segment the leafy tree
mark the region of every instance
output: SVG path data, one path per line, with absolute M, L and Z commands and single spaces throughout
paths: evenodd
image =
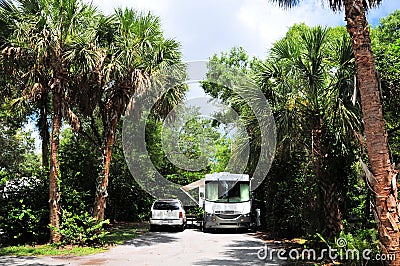
M 277 155 L 265 180 L 254 193 L 254 198 L 253 203 L 256 208 L 260 208 L 261 212 L 261 224 L 269 231 L 282 237 L 288 237 L 292 238 L 297 236 L 312 235 L 321 227 L 320 220 L 322 212 L 318 210 L 317 202 L 318 186 L 315 180 L 313 172 L 312 165 L 308 152 L 304 149 L 297 149 L 285 155 Z
M 61 200 L 62 209 L 66 215 L 78 215 L 85 219 L 86 213 L 91 211 L 92 206 L 95 195 L 95 184 L 99 174 L 98 161 L 100 155 L 98 149 L 93 149 L 93 144 L 92 139 L 96 138 L 90 130 L 90 124 L 82 123 L 82 131 L 74 134 L 70 128 L 65 128 L 62 132 L 62 137 L 60 143 L 60 170 L 63 174 L 63 178 L 60 186 L 63 193 Z M 109 218 L 111 222 L 122 221 L 139 221 L 148 216 L 148 212 L 152 202 L 151 196 L 138 185 L 133 178 L 127 166 L 123 152 L 120 134 L 120 127 L 118 127 L 116 141 L 113 148 L 113 159 L 110 165 L 110 178 L 108 203 L 108 207 L 105 211 L 105 216 Z M 82 135 L 83 132 L 89 135 Z
M 352 48 L 354 53 L 358 87 L 361 98 L 361 103 L 368 155 L 373 177 L 371 181 L 376 197 L 375 202 L 377 212 L 376 220 L 379 230 L 379 237 L 383 253 L 389 255 L 396 256 L 395 260 L 384 262 L 388 265 L 398 265 L 400 261 L 399 230 L 398 231 L 400 221 L 396 206 L 398 206 L 396 182 L 392 182 L 396 174 L 391 162 L 388 149 L 388 143 L 379 91 L 379 82 L 371 46 L 370 34 L 365 12 L 366 9 L 375 7 L 381 3 L 381 0 L 373 0 L 369 1 L 359 0 L 329 0 L 329 6 L 335 11 L 344 8 L 347 25 L 347 30 L 351 38 Z M 303 2 L 298 0 L 269 0 L 284 7 L 289 8 Z
M 20 110 L 31 111 L 32 107 L 28 103 L 28 101 L 35 104 L 39 112 L 38 124 L 40 135 L 42 138 L 42 165 L 48 167 L 48 158 L 49 136 L 48 132 L 49 126 L 47 120 L 47 111 L 49 104 L 47 101 L 48 91 L 41 90 L 39 98 L 37 92 L 38 87 L 28 83 L 32 82 L 32 72 L 29 68 L 29 63 L 27 60 L 32 59 L 27 54 L 15 53 L 19 49 L 14 49 L 10 46 L 11 38 L 15 29 L 15 21 L 21 22 L 22 17 L 18 15 L 20 11 L 16 9 L 12 2 L 8 1 L 0 2 L 0 22 L 2 29 L 2 35 L 1 39 L 2 45 L 2 75 L 3 88 L 5 91 L 9 90 L 13 96 L 12 105 L 14 113 L 22 112 Z M 30 5 L 28 1 L 21 6 L 25 14 L 35 15 L 38 11 L 36 5 Z M 41 79 L 45 79 L 42 74 Z
M 105 215 L 112 221 L 141 221 L 149 219 L 149 211 L 154 200 L 153 197 L 138 184 L 133 177 L 127 165 L 125 156 L 122 147 L 122 138 L 120 135 L 122 130 L 119 128 L 117 135 L 116 141 L 113 148 L 113 159 L 110 166 L 110 174 L 108 206 Z
M 62 2 L 50 0 L 34 0 L 32 1 L 6 1 L 8 7 L 12 7 L 14 14 L 12 33 L 8 40 L 9 44 L 6 55 L 11 64 L 16 64 L 21 61 L 25 62 L 22 68 L 17 68 L 18 73 L 24 73 L 28 78 L 23 84 L 31 95 L 38 98 L 45 97 L 49 93 L 52 101 L 52 132 L 50 142 L 50 188 L 49 192 L 50 222 L 52 226 L 50 230 L 50 242 L 58 242 L 60 237 L 55 230 L 59 225 L 59 188 L 58 181 L 59 177 L 58 160 L 59 135 L 63 116 L 69 121 L 73 128 L 77 130 L 79 126 L 78 119 L 71 109 L 69 96 L 73 90 L 77 90 L 80 83 L 76 81 L 80 70 L 92 71 L 96 63 L 96 54 L 93 47 L 96 24 L 96 12 L 94 8 L 78 0 L 71 0 Z M 47 120 L 47 114 L 43 114 L 42 119 Z
M 0 155 L 0 184 L 18 177 L 29 176 L 33 167 L 37 167 L 36 160 L 37 159 L 33 152 L 34 148 L 34 139 L 30 136 L 31 132 L 25 132 L 22 128 L 23 124 L 22 121 L 16 121 L 10 112 L 10 109 L 5 102 L 0 108 L 0 146 L 2 147 L 2 151 Z
M 0 107 L 0 145 L 2 149 L 0 156 L 0 245 L 6 245 L 30 243 L 42 243 L 48 239 L 48 232 L 47 228 L 48 220 L 48 211 L 46 207 L 48 203 L 48 198 L 46 194 L 46 187 L 48 187 L 48 183 L 45 178 L 46 172 L 41 170 L 38 156 L 34 152 L 34 140 L 29 132 L 22 131 L 23 122 L 15 120 L 13 114 L 5 103 Z
M 167 126 L 157 119 L 150 121 L 146 125 L 146 142 L 150 157 L 157 170 L 170 181 L 181 185 L 185 185 L 203 178 L 205 174 L 209 173 L 226 171 L 231 152 L 230 148 L 231 138 L 224 133 L 221 125 L 212 119 L 202 117 L 196 108 L 189 107 L 185 107 L 183 112 L 176 116 L 167 118 Z M 196 169 L 201 165 L 203 169 Z
M 48 183 L 45 177 L 46 173 L 34 168 L 30 171 L 29 175 L 21 177 L 16 177 L 0 186 L 0 245 L 12 245 L 29 243 L 34 244 L 43 243 L 47 241 L 49 236 L 48 225 L 48 208 L 45 207 L 48 205 L 48 196 L 46 192 L 48 187 Z
M 340 185 L 345 177 L 338 169 L 346 169 L 345 165 L 340 163 L 342 157 L 351 154 L 354 147 L 352 143 L 360 128 L 359 113 L 352 103 L 351 98 L 353 91 L 353 75 L 352 71 L 353 55 L 349 40 L 342 34 L 341 40 L 334 40 L 330 34 L 330 30 L 319 27 L 309 28 L 303 25 L 292 27 L 287 36 L 273 45 L 270 57 L 261 69 L 259 76 L 261 85 L 268 94 L 274 96 L 270 99 L 274 104 L 274 110 L 281 147 L 283 152 L 290 152 L 292 146 L 303 147 L 309 151 L 312 161 L 316 180 L 321 190 L 323 200 L 324 218 L 327 234 L 338 234 L 343 228 L 339 205 Z
M 247 77 L 250 81 L 255 72 L 260 60 L 253 58 L 251 61 L 245 51 L 242 47 L 234 47 L 229 52 L 223 53 L 219 56 L 215 55 L 211 58 L 208 66 L 209 70 L 207 73 L 207 80 L 202 82 L 202 86 L 206 93 L 221 100 L 232 108 L 239 116 L 240 122 L 246 127 L 247 133 L 249 136 L 248 140 L 250 145 L 250 157 L 246 169 L 247 173 L 252 174 L 255 170 L 260 153 L 261 141 L 260 139 L 261 135 L 257 119 L 252 109 L 246 101 L 244 101 L 242 97 L 232 90 L 233 86 L 244 83 L 243 77 Z M 231 156 L 238 156 L 236 155 L 242 151 L 240 148 L 231 153 Z M 228 113 L 223 116 L 228 116 L 231 114 Z
M 400 142 L 400 126 L 399 122 L 400 98 L 400 77 L 399 79 L 400 72 L 400 43 L 399 39 L 400 31 L 400 11 L 396 11 L 381 20 L 378 26 L 372 31 L 373 35 L 372 41 L 378 71 L 381 78 L 381 88 L 383 107 L 386 124 L 388 128 L 388 137 L 390 145 L 391 156 L 394 163 L 398 163 L 400 160 L 399 148 Z
M 98 99 L 99 112 L 101 116 L 103 132 L 100 146 L 104 148 L 102 170 L 98 179 L 93 212 L 93 216 L 100 220 L 104 219 L 104 213 L 107 195 L 112 148 L 114 143 L 118 124 L 128 105 L 133 94 L 138 91 L 145 91 L 149 80 L 152 73 L 167 66 L 177 63 L 180 59 L 179 45 L 176 41 L 163 38 L 159 18 L 149 13 L 143 14 L 130 9 L 117 9 L 114 15 L 102 18 L 98 32 L 98 37 L 105 50 L 102 58 L 103 63 L 99 77 L 98 87 L 100 92 Z M 178 88 L 172 90 L 173 99 L 172 103 L 179 102 L 183 95 L 183 91 Z
M 70 213 L 79 213 L 84 211 L 89 212 L 95 192 L 93 184 L 95 184 L 97 176 L 97 160 L 98 156 L 97 149 L 93 149 L 93 144 L 79 134 L 75 133 L 69 128 L 65 128 L 62 132 L 60 142 L 60 149 L 59 153 L 60 163 L 60 172 L 64 175 L 60 185 L 60 189 L 64 195 L 60 198 L 61 208 Z
M 311 29 L 304 24 L 294 26 L 288 31 L 287 36 L 275 44 L 266 62 L 255 59 L 250 61 L 242 48 L 234 48 L 228 53 L 224 53 L 219 57 L 215 55 L 210 61 L 208 76 L 222 84 L 234 83 L 237 76 L 232 74 L 236 71 L 254 78 L 259 83 L 264 96 L 270 101 L 277 126 L 278 139 L 277 160 L 276 164 L 283 165 L 285 160 L 301 165 L 296 154 L 304 153 L 313 158 L 310 162 L 304 161 L 304 165 L 313 164 L 315 179 L 321 191 L 322 206 L 326 215 L 321 215 L 328 233 L 340 231 L 342 227 L 342 220 L 339 207 L 339 199 L 343 190 L 341 186 L 347 174 L 345 169 L 349 168 L 353 160 L 353 143 L 360 126 L 358 108 L 352 104 L 351 99 L 353 91 L 353 59 L 351 45 L 342 28 L 332 29 L 325 29 L 318 27 Z M 245 122 L 250 138 L 251 149 L 257 154 L 260 148 L 258 123 L 248 105 L 237 97 L 229 88 L 216 84 L 205 82 L 202 86 L 207 92 L 229 104 L 237 111 Z M 248 167 L 249 173 L 258 160 L 257 156 L 251 155 Z M 309 197 L 315 213 L 320 213 L 316 199 Z M 278 176 L 287 176 L 273 166 L 271 171 L 278 172 Z M 264 181 L 272 187 L 273 180 Z M 320 227 L 313 222 L 313 228 Z M 298 176 L 305 176 L 299 171 Z M 271 172 L 271 179 L 276 174 Z M 307 187 L 314 187 L 308 183 Z M 304 191 L 300 186 L 299 191 Z M 262 198 L 266 198 L 257 193 Z

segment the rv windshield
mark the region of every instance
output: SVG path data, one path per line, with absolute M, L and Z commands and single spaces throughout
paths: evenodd
M 206 199 L 207 201 L 220 202 L 244 202 L 250 200 L 250 195 L 249 182 L 242 181 L 238 182 L 234 181 L 210 181 L 205 183 Z

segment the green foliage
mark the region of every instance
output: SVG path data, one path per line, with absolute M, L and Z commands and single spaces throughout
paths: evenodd
M 122 138 L 118 136 L 113 148 L 113 159 L 111 163 L 110 173 L 109 188 L 108 190 L 109 194 L 106 211 L 106 216 L 112 221 L 142 221 L 148 219 L 150 209 L 153 199 L 135 180 L 129 170 L 127 165 L 122 147 Z
M 399 121 L 400 113 L 400 47 L 400 11 L 399 9 L 381 20 L 379 24 L 372 32 L 372 46 L 375 57 L 377 69 L 380 73 L 381 81 L 381 88 L 383 108 L 388 134 L 388 139 L 392 155 L 393 156 L 392 161 L 396 163 L 400 162 L 400 125 Z
M 48 236 L 46 228 L 48 221 L 48 183 L 45 177 L 47 173 L 40 168 L 40 161 L 38 157 L 34 152 L 34 140 L 30 132 L 27 132 L 22 129 L 24 124 L 19 115 L 10 105 L 9 100 L 5 97 L 6 101 L 1 104 L 0 109 L 0 146 L 2 150 L 0 154 L 0 245 L 8 245 L 28 243 L 42 243 L 47 240 Z
M 57 62 L 63 61 L 65 66 L 62 80 L 69 80 L 64 89 L 72 100 L 64 111 L 78 110 L 82 114 L 80 134 L 76 134 L 66 128 L 60 140 L 60 202 L 63 207 L 61 226 L 58 232 L 63 236 L 60 245 L 102 245 L 105 240 L 104 222 L 95 221 L 90 214 L 96 187 L 96 180 L 103 166 L 103 151 L 104 137 L 115 115 L 121 115 L 137 84 L 133 84 L 131 77 L 140 75 L 141 80 L 146 80 L 148 74 L 180 60 L 179 42 L 163 38 L 159 17 L 126 9 L 117 9 L 114 15 L 106 17 L 82 3 L 82 13 L 74 19 L 70 5 L 59 12 L 70 21 L 57 20 L 60 14 L 53 13 L 58 7 L 42 10 L 30 9 L 25 19 L 10 17 L 2 8 L 0 26 L 15 30 L 0 31 L 1 38 L 28 49 L 26 53 L 15 54 L 16 50 L 9 50 L 8 66 L 3 53 L 0 62 L 0 148 L 0 244 L 5 245 L 28 243 L 42 243 L 48 240 L 48 188 L 47 173 L 38 170 L 40 161 L 33 151 L 33 139 L 21 129 L 24 121 L 36 106 L 32 102 L 52 92 L 48 86 Z M 228 88 L 242 74 L 256 81 L 272 107 L 278 127 L 278 147 L 275 161 L 265 181 L 254 194 L 254 205 L 262 210 L 262 223 L 268 229 L 284 236 L 311 235 L 322 228 L 321 191 L 313 170 L 311 129 L 316 116 L 328 132 L 324 139 L 328 143 L 323 169 L 338 186 L 337 199 L 349 232 L 339 235 L 347 240 L 349 246 L 359 249 L 370 248 L 377 253 L 376 231 L 368 229 L 370 225 L 369 201 L 372 196 L 362 179 L 360 166 L 354 162 L 359 150 L 353 133 L 360 130 L 359 106 L 351 103 L 354 70 L 351 46 L 344 27 L 325 29 L 318 27 L 311 29 L 303 23 L 291 27 L 283 39 L 275 43 L 265 61 L 255 58 L 251 59 L 240 46 L 210 59 L 208 78 L 219 83 L 203 82 L 202 86 L 207 93 L 229 105 L 237 112 L 247 128 L 250 142 L 250 157 L 246 172 L 251 173 L 257 161 L 260 148 L 260 134 L 253 111 Z M 206 173 L 224 171 L 232 154 L 232 141 L 223 131 L 218 122 L 207 119 L 191 119 L 172 132 L 163 132 L 161 119 L 183 98 L 186 86 L 169 92 L 155 107 L 146 127 L 146 143 L 152 161 L 158 171 L 170 181 L 184 185 L 203 178 Z M 393 161 L 400 162 L 400 60 L 400 10 L 383 19 L 373 33 L 373 46 L 378 68 L 382 76 L 382 96 Z M 135 182 L 126 164 L 121 143 L 121 122 L 116 129 L 110 171 L 106 215 L 111 220 L 140 221 L 148 218 L 152 198 Z M 178 146 L 186 158 L 194 160 L 206 153 L 207 165 L 202 171 L 188 171 L 180 169 L 170 162 L 162 145 L 161 136 L 172 136 L 178 132 L 180 136 Z M 14 107 L 27 95 L 33 95 L 25 109 Z M 54 29 L 55 36 L 45 36 L 44 26 Z M 62 58 L 54 58 L 59 43 L 62 47 Z M 201 215 L 203 209 L 191 208 L 188 213 Z M 97 71 L 99 57 L 104 68 Z M 137 231 L 131 230 L 124 236 L 131 237 Z M 51 102 L 47 99 L 41 107 L 48 107 Z M 226 118 L 233 114 L 217 114 Z M 13 77 L 7 71 L 12 67 Z M 43 5 L 49 1 L 38 1 Z
M 48 225 L 48 198 L 47 200 L 48 184 L 46 180 L 33 176 L 31 177 L 19 178 L 6 182 L 2 187 L 0 194 L 0 245 L 11 245 L 27 243 L 43 243 L 48 240 L 47 223 Z
M 164 127 L 160 121 L 150 119 L 146 125 L 146 143 L 151 159 L 157 170 L 165 176 L 169 180 L 177 184 L 185 185 L 203 178 L 205 174 L 215 172 L 225 171 L 231 154 L 230 146 L 231 142 L 230 138 L 224 134 L 222 129 L 219 124 L 212 120 L 204 118 L 200 118 L 197 110 L 188 108 L 182 117 L 176 117 L 171 127 Z M 199 159 L 204 160 L 205 166 L 203 170 L 197 171 L 193 171 L 182 169 L 169 160 L 180 160 L 174 153 L 170 153 L 177 148 L 179 153 L 185 160 L 198 162 Z M 169 139 L 177 136 L 177 147 L 172 147 L 176 143 L 168 143 Z M 169 152 L 168 156 L 165 154 Z
M 71 213 L 63 209 L 61 219 L 60 228 L 52 228 L 61 235 L 61 241 L 55 244 L 62 246 L 68 245 L 89 246 L 99 246 L 104 245 L 104 238 L 107 233 L 108 232 L 104 229 L 104 225 L 109 224 L 109 220 L 99 221 L 91 216 L 88 212 L 75 213 Z
M 133 239 L 138 236 L 138 232 L 143 232 L 147 231 L 146 225 L 130 223 L 118 223 L 107 226 L 107 234 L 102 238 L 106 246 L 73 246 L 69 245 L 65 247 L 61 247 L 60 245 L 51 244 L 37 245 L 24 245 L 0 247 L 0 255 L 27 256 L 63 256 L 68 255 L 77 256 L 81 256 L 103 252 L 108 250 L 109 245 L 120 245 L 125 243 L 125 241 Z
M 18 118 L 18 115 L 14 114 L 13 111 L 7 102 L 0 104 L 0 147 L 2 147 L 2 151 L 0 154 L 0 180 L 9 180 L 18 177 L 28 176 L 38 167 L 40 162 L 34 152 L 34 141 L 30 131 L 23 130 L 23 128 L 26 124 Z M 0 184 L 5 182 L 0 181 Z M 1 91 L 0 96 L 1 98 Z
M 203 178 L 204 178 L 205 173 L 203 172 L 193 172 L 180 170 L 178 174 L 168 174 L 166 177 L 168 180 L 177 184 L 184 185 L 194 182 Z
M 343 214 L 343 219 L 347 220 L 346 230 L 354 231 L 363 228 L 375 227 L 376 225 L 370 221 L 373 220 L 372 214 L 370 208 L 371 204 L 370 204 L 373 199 L 373 194 L 366 183 L 364 179 L 365 177 L 359 161 L 352 164 L 350 169 L 348 169 L 347 178 L 344 188 L 344 193 L 342 201 L 342 207 L 345 211 Z
M 226 168 L 228 164 L 229 160 L 232 155 L 232 153 L 230 149 L 231 145 L 231 139 L 223 138 L 221 138 L 216 141 L 215 146 L 215 153 L 213 157 L 213 163 L 211 166 L 211 171 L 209 172 L 222 172 L 226 171 Z
M 316 183 L 312 181 L 312 174 L 309 161 L 305 160 L 304 154 L 293 154 L 284 160 L 276 159 L 273 164 L 269 173 L 265 180 L 255 192 L 253 203 L 255 207 L 261 209 L 261 222 L 264 228 L 280 236 L 287 237 L 300 236 L 315 233 L 319 226 L 319 217 L 315 215 L 317 187 Z
M 83 137 L 73 132 L 70 128 L 66 128 L 61 134 L 59 153 L 60 165 L 60 171 L 62 174 L 60 189 L 62 194 L 60 204 L 69 211 L 73 212 L 85 210 L 89 211 L 89 207 L 93 203 L 95 183 L 99 166 L 98 165 L 98 156 L 97 149 L 93 149 L 93 145 Z
M 250 147 L 250 156 L 246 172 L 251 175 L 257 161 L 261 145 L 259 124 L 248 104 L 241 99 L 228 87 L 238 81 L 239 73 L 246 76 L 257 84 L 270 104 L 275 120 L 277 132 L 277 148 L 274 162 L 262 186 L 255 193 L 254 203 L 261 208 L 265 226 L 271 230 L 286 236 L 313 233 L 322 229 L 324 223 L 323 210 L 324 197 L 323 189 L 331 186 L 339 190 L 331 194 L 334 198 L 325 201 L 334 203 L 347 213 L 346 205 L 341 203 L 345 200 L 353 200 L 345 197 L 347 190 L 342 184 L 346 183 L 352 172 L 350 168 L 358 151 L 355 135 L 361 128 L 359 105 L 352 105 L 351 98 L 353 91 L 354 60 L 350 42 L 345 27 L 330 28 L 316 27 L 311 28 L 303 24 L 297 24 L 290 28 L 285 37 L 274 44 L 266 60 L 250 59 L 242 48 L 232 48 L 230 52 L 212 56 L 209 63 L 208 81 L 202 83 L 204 90 L 233 108 L 244 122 L 247 130 Z M 312 133 L 321 130 L 321 138 L 316 146 Z M 317 158 L 315 154 L 324 154 Z M 314 150 L 317 145 L 321 150 Z M 353 206 L 357 204 L 346 204 Z
M 14 205 L 12 209 L 3 217 L 3 225 L 1 230 L 10 237 L 14 238 L 10 243 L 22 242 L 20 243 L 25 243 L 28 241 L 32 243 L 37 243 L 43 241 L 43 228 L 43 218 L 47 211 L 43 209 L 39 210 L 33 210 L 23 204 L 23 199 L 20 200 L 21 206 L 18 207 Z M 42 224 L 42 227 L 39 225 Z M 6 242 L 5 240 L 2 241 Z
M 108 230 L 108 234 L 105 235 L 104 239 L 107 244 L 115 244 L 120 245 L 125 243 L 126 241 L 131 240 L 138 236 L 138 232 L 144 228 L 138 228 L 138 226 L 131 223 L 124 223 L 118 224 L 120 223 L 116 224 L 113 224 Z
M 202 219 L 204 214 L 204 209 L 202 207 L 196 206 L 188 206 L 190 207 L 185 207 L 186 214 L 189 215 L 195 215 L 197 218 Z
M 380 254 L 380 250 L 378 237 L 378 233 L 376 229 L 369 229 L 365 230 L 358 230 L 352 233 L 346 233 L 342 231 L 339 236 L 334 239 L 333 241 L 327 240 L 321 235 L 317 234 L 320 240 L 325 243 L 326 246 L 332 250 L 332 256 L 337 256 L 338 260 L 347 265 L 352 266 L 375 265 L 380 265 L 382 264 L 373 261 L 377 254 Z M 365 261 L 362 255 L 364 250 L 369 250 L 368 256 L 373 260 L 371 261 Z M 349 252 L 345 252 L 349 250 L 357 250 L 359 255 L 358 257 Z
M 61 188 L 62 193 L 61 202 L 62 207 L 72 213 L 78 213 L 83 211 L 90 212 L 92 207 L 95 190 L 96 179 L 103 163 L 102 157 L 99 149 L 93 149 L 93 144 L 92 140 L 96 138 L 94 133 L 90 130 L 90 126 L 83 122 L 82 131 L 85 131 L 85 135 L 74 134 L 68 128 L 63 131 L 60 146 L 60 168 L 63 175 L 62 177 Z M 125 161 L 119 130 L 117 140 L 113 147 L 113 159 L 111 163 L 109 180 L 108 199 L 105 215 L 112 221 L 140 221 L 148 217 L 152 200 L 151 196 L 138 185 L 130 173 Z
M 24 245 L 12 246 L 0 248 L 0 255 L 7 256 L 82 256 L 86 255 L 95 254 L 106 251 L 108 249 L 105 247 L 85 247 L 75 246 L 71 247 L 71 246 L 64 248 L 60 247 L 56 247 L 51 244 L 46 244 L 44 245 L 38 245 L 34 246 L 30 245 Z

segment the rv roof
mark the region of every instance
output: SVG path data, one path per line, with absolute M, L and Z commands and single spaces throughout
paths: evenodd
M 231 181 L 229 180 L 236 181 L 249 181 L 249 175 L 245 174 L 234 174 L 226 172 L 219 172 L 221 173 L 206 174 L 205 177 L 205 181 L 213 181 L 222 180 Z

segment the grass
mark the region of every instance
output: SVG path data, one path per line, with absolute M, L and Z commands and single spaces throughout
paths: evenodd
M 118 245 L 122 244 L 127 241 L 134 238 L 139 234 L 146 231 L 146 226 L 142 224 L 134 223 L 119 223 L 111 226 L 108 230 L 109 233 L 104 237 L 105 242 L 109 244 L 114 244 Z
M 0 255 L 2 256 L 6 255 L 23 256 L 65 256 L 69 255 L 80 256 L 99 253 L 106 251 L 109 248 L 105 247 L 86 247 L 72 246 L 60 247 L 60 248 L 50 244 L 46 244 L 44 245 L 37 245 L 33 246 L 27 245 L 15 246 L 11 246 L 0 248 Z
M 134 223 L 117 223 L 110 226 L 107 230 L 109 232 L 104 238 L 106 245 L 102 247 L 89 247 L 71 246 L 59 247 L 49 244 L 30 246 L 32 245 L 22 245 L 16 246 L 0 247 L 0 256 L 10 255 L 17 256 L 81 256 L 100 253 L 108 250 L 110 246 L 123 244 L 125 242 L 136 237 L 140 234 L 148 231 L 146 224 Z

